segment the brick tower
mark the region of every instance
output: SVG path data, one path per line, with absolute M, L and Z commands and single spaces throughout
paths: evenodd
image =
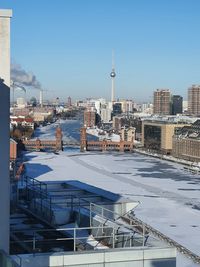
M 61 127 L 59 125 L 56 129 L 55 138 L 56 136 L 56 151 L 63 150 L 63 146 L 62 137 L 63 136 Z
M 84 127 L 80 129 L 80 151 L 83 152 L 87 150 L 87 137 L 86 128 Z

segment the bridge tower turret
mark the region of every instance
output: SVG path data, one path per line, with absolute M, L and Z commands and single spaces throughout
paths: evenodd
M 83 152 L 87 150 L 87 137 L 86 128 L 84 127 L 80 129 L 80 151 Z
M 62 137 L 63 136 L 61 127 L 59 125 L 56 129 L 55 138 L 56 136 L 56 149 L 57 151 L 62 150 L 63 150 L 63 146 Z
M 41 141 L 38 137 L 35 142 L 35 147 L 36 151 L 40 151 L 41 149 Z

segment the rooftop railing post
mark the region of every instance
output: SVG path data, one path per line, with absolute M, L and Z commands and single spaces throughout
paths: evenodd
M 115 229 L 113 227 L 112 238 L 112 248 L 115 248 Z
M 73 195 L 71 195 L 71 213 L 73 210 Z
M 28 177 L 26 175 L 26 181 L 25 179 L 26 187 L 26 199 L 28 203 Z
M 104 211 L 102 206 L 101 208 L 101 213 L 102 219 L 104 216 Z
M 103 219 L 104 217 L 104 211 L 102 206 L 101 208 L 101 215 Z M 104 231 L 104 227 L 102 222 L 102 235 Z
M 49 200 L 50 204 L 49 202 L 50 208 L 50 220 L 52 223 L 52 218 L 53 214 L 52 209 L 51 196 Z
M 74 228 L 74 251 L 76 251 L 76 228 Z
M 33 242 L 33 252 L 35 252 L 36 246 L 36 240 L 35 233 L 34 231 Z
M 92 209 L 91 211 L 92 207 L 92 203 L 90 201 L 90 228 L 92 225 Z
M 145 231 L 145 227 L 144 223 L 142 224 L 143 230 L 142 236 L 143 240 L 142 245 L 144 248 L 144 244 L 145 240 L 144 242 Z
M 79 207 L 78 220 L 78 224 L 80 227 L 80 197 L 79 199 Z

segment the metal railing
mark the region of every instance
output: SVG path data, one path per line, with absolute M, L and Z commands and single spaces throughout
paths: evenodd
M 65 241 L 63 242 L 71 241 L 72 249 L 73 251 L 80 250 L 89 250 L 94 249 L 99 246 L 106 248 L 125 247 L 132 247 L 134 241 L 139 240 L 140 242 L 140 238 L 134 237 L 134 233 L 129 231 L 120 233 L 118 230 L 113 227 L 107 226 L 99 226 L 95 227 L 67 228 L 49 229 L 40 229 L 32 230 L 32 238 L 23 240 L 17 237 L 18 241 L 11 241 L 10 245 L 14 245 L 18 243 L 22 243 L 24 248 L 26 248 L 29 253 L 33 253 L 36 252 L 48 243 L 51 245 L 55 242 L 60 242 Z M 45 232 L 49 234 L 49 238 L 41 239 L 38 238 L 45 234 Z M 12 231 L 12 236 L 16 236 L 22 232 L 18 230 L 16 231 Z M 61 233 L 62 236 L 54 238 L 52 236 L 57 233 Z M 24 233 L 30 234 L 30 230 L 28 228 L 27 230 L 23 230 L 23 234 Z
M 124 217 L 126 214 L 121 215 L 118 213 L 114 211 L 108 209 L 102 206 L 98 205 L 94 203 L 90 203 L 90 226 L 92 226 L 92 220 L 93 214 L 97 214 L 103 218 L 105 219 L 104 225 L 106 222 L 106 221 L 110 220 L 121 225 L 122 226 L 126 227 L 126 225 L 124 225 L 122 221 L 120 224 L 119 219 L 125 218 Z M 136 222 L 130 219 L 129 225 L 134 231 L 142 236 L 142 246 L 145 246 L 148 236 L 148 234 L 146 230 L 145 224 L 141 222 L 140 223 L 136 223 Z M 105 216 L 105 213 L 109 213 L 112 214 L 112 217 L 108 217 L 108 215 Z M 100 210 L 99 214 L 96 208 L 95 211 L 95 213 L 93 210 L 95 207 L 99 209 Z M 121 204 L 120 202 L 119 204 Z

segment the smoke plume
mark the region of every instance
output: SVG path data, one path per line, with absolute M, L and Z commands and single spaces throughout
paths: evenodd
M 40 89 L 41 87 L 41 86 L 35 75 L 33 73 L 27 72 L 23 69 L 22 69 L 20 65 L 15 63 L 12 63 L 11 66 L 11 79 L 12 81 L 20 84 L 26 86 L 35 87 L 33 88 Z

